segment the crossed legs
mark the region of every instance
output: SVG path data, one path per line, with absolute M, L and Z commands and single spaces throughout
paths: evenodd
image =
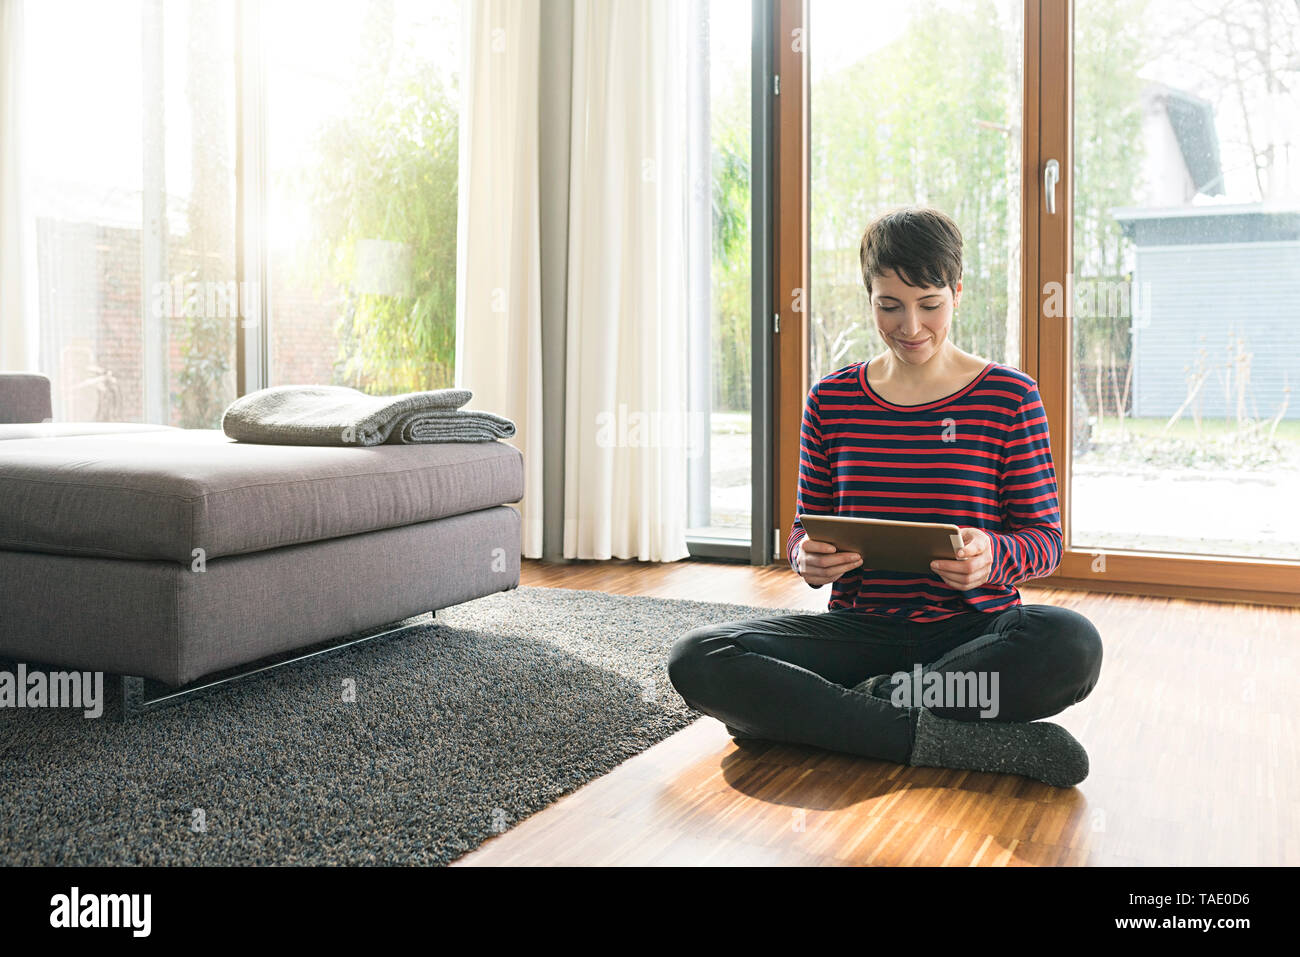
M 996 674 L 997 714 L 981 719 L 979 704 L 933 706 L 933 715 L 963 721 L 1029 722 L 1055 714 L 1086 697 L 1097 683 L 1102 655 L 1100 635 L 1086 618 L 1068 609 L 1045 605 L 1020 605 L 995 613 L 971 612 L 935 623 L 917 623 L 846 611 L 764 617 L 705 626 L 688 631 L 672 645 L 668 667 L 670 680 L 689 707 L 718 719 L 737 731 L 753 737 L 804 744 L 906 764 L 911 757 L 920 707 L 896 707 L 890 700 L 853 690 L 866 678 L 922 668 L 922 672 Z

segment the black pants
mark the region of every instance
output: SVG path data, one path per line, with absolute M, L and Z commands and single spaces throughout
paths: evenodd
M 690 708 L 716 718 L 742 734 L 762 739 L 799 743 L 906 764 L 910 758 L 919 708 L 924 703 L 935 715 L 961 720 L 989 720 L 1025 722 L 1053 715 L 1088 696 L 1098 679 L 1102 656 L 1101 637 L 1088 619 L 1068 609 L 1045 605 L 1020 605 L 996 613 L 969 612 L 931 623 L 917 623 L 848 611 L 773 616 L 697 627 L 681 636 L 670 649 L 669 679 Z M 920 698 L 888 700 L 849 690 L 870 676 L 915 671 L 918 664 L 922 671 L 967 678 L 972 674 L 996 675 L 997 714 L 949 696 L 940 707 Z M 908 686 L 914 693 L 921 685 L 913 681 Z

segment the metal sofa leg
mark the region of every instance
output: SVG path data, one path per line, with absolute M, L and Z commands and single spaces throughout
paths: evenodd
M 118 720 L 122 721 L 175 704 L 184 702 L 227 684 L 287 665 L 335 652 L 382 637 L 397 635 L 430 624 L 428 620 L 413 620 L 408 623 L 323 646 L 309 646 L 311 650 L 238 669 L 218 673 L 208 679 L 175 688 L 135 675 L 121 675 L 121 707 Z M 429 613 L 435 625 L 440 623 L 437 609 Z M 150 685 L 160 689 L 151 695 Z

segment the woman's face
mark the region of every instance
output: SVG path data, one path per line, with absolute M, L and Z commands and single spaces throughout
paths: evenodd
M 891 269 L 873 277 L 871 297 L 872 309 L 879 334 L 898 359 L 911 365 L 923 365 L 939 352 L 948 336 L 953 314 L 959 302 L 962 288 L 959 280 L 955 293 L 948 287 L 917 287 L 906 284 Z

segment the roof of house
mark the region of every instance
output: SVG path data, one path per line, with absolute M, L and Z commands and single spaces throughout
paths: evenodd
M 1219 196 L 1225 193 L 1217 132 L 1215 126 L 1213 106 L 1209 101 L 1183 90 L 1160 83 L 1150 83 L 1144 92 L 1162 103 L 1179 144 L 1186 168 L 1197 192 L 1210 196 Z
M 1110 213 L 1121 225 L 1126 236 L 1131 237 L 1138 246 L 1202 244 L 1300 240 L 1300 207 L 1266 203 L 1246 204 L 1213 204 L 1170 207 L 1119 207 L 1110 209 Z

